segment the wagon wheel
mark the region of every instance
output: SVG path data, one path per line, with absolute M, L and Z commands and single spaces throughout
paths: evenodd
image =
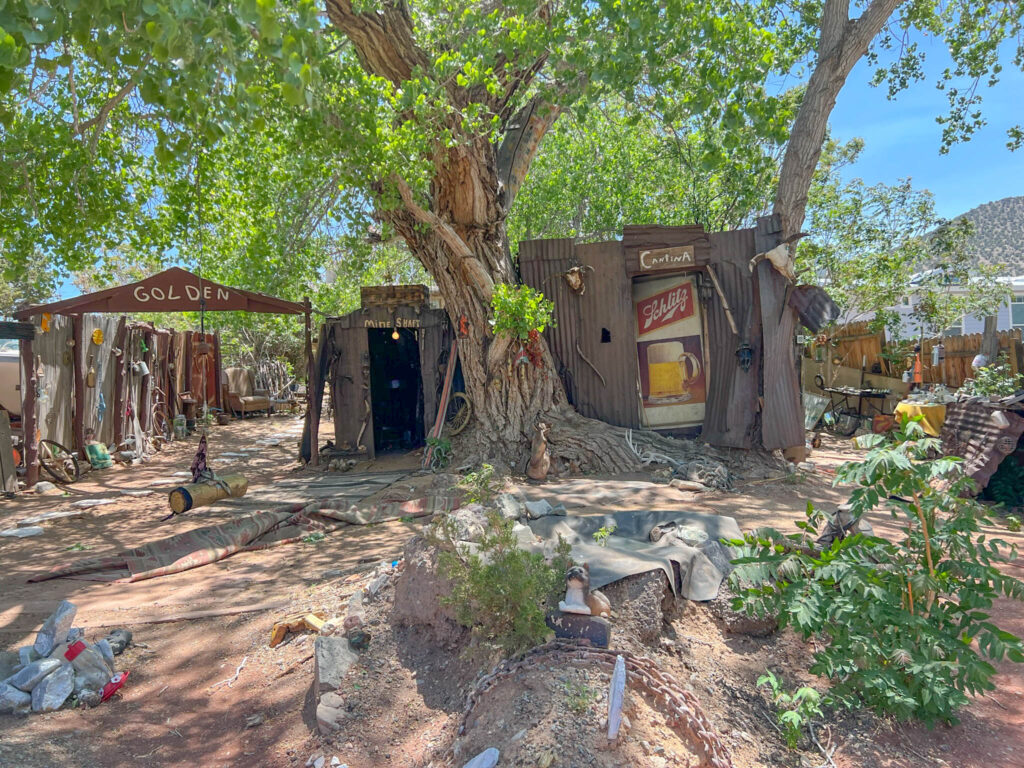
M 60 483 L 73 483 L 80 478 L 80 470 L 78 461 L 73 453 L 59 443 L 48 440 L 40 440 L 39 447 L 39 459 L 42 466 L 50 476 Z
M 153 437 L 159 439 L 154 439 L 154 445 L 158 451 L 163 443 L 170 443 L 173 435 L 172 425 L 165 412 L 157 410 L 152 413 L 152 425 Z
M 452 393 L 446 414 L 445 423 L 450 436 L 455 436 L 465 429 L 471 419 L 472 411 L 472 407 L 468 396 L 462 392 Z

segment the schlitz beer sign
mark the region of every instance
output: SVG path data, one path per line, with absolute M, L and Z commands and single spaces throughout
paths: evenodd
M 638 327 L 638 334 L 643 335 L 694 315 L 693 283 L 689 281 L 682 284 L 637 302 L 636 307 Z
M 695 265 L 695 255 L 694 246 L 687 245 L 656 249 L 643 250 L 639 251 L 639 267 L 641 272 L 665 270 Z

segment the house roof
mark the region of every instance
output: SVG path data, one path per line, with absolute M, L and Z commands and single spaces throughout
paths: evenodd
M 43 305 L 25 307 L 14 314 L 19 321 L 43 313 L 70 315 L 88 313 L 180 312 L 187 311 L 238 311 L 280 314 L 304 314 L 306 305 L 252 291 L 230 287 L 205 279 L 179 267 L 173 267 L 138 282 L 115 287 Z

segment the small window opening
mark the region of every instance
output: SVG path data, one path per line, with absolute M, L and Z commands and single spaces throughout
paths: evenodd
M 606 328 L 602 328 L 601 333 L 601 343 L 611 343 L 611 336 L 610 331 Z

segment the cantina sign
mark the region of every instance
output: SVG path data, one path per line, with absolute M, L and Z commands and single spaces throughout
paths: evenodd
M 642 335 L 687 318 L 694 315 L 693 283 L 688 281 L 673 288 L 637 302 L 636 307 L 638 327 L 638 334 Z
M 693 266 L 695 262 L 695 253 L 692 245 L 645 250 L 639 252 L 639 266 L 641 271 L 655 271 L 674 268 L 682 266 Z

